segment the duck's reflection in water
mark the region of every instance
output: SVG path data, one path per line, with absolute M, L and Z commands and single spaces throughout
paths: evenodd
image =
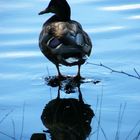
M 90 107 L 90 105 L 84 103 L 82 96 L 82 94 L 80 88 L 78 88 L 79 94 L 79 98 L 77 99 L 72 98 L 66 99 L 64 99 L 60 98 L 60 90 L 58 90 L 58 94 L 57 98 L 49 102 L 45 107 L 42 113 L 41 118 L 42 121 L 44 125 L 48 130 L 45 132 L 49 132 L 52 140 L 85 140 L 89 135 L 91 131 L 91 127 L 90 124 L 94 114 L 93 110 Z

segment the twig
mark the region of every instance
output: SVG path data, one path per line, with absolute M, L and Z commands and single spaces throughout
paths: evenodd
M 124 112 L 126 107 L 126 103 L 124 105 L 123 109 L 122 109 L 122 104 L 120 105 L 119 115 L 118 115 L 118 126 L 117 126 L 116 136 L 115 136 L 115 140 L 119 140 L 119 135 L 120 135 L 121 125 L 122 124 L 122 119 L 123 119 Z M 121 111 L 122 110 L 122 111 Z
M 11 110 L 6 114 L 5 115 L 0 121 L 0 125 L 12 112 L 14 111 L 12 110 Z
M 99 105 L 100 107 L 99 114 L 99 118 L 98 120 L 95 114 L 95 117 L 98 124 L 97 133 L 97 140 L 99 139 L 99 131 L 101 128 L 101 132 L 102 132 L 105 139 L 106 140 L 108 140 L 106 135 L 101 125 L 101 116 L 102 108 L 103 94 L 103 84 L 102 86 L 102 90 L 101 97 Z M 99 128 L 100 128 L 100 129 L 99 130 Z
M 102 132 L 105 139 L 106 140 L 108 140 L 106 135 L 100 123 L 99 122 L 99 121 L 96 116 L 95 114 L 95 118 Z M 98 131 L 97 129 L 94 133 L 97 131 Z
M 96 114 L 98 108 L 99 100 L 99 96 L 97 96 L 96 106 L 95 113 Z
M 47 73 L 49 77 L 50 75 L 50 74 L 48 66 L 47 67 Z
M 134 70 L 138 77 L 140 78 L 140 75 L 134 67 Z
M 136 128 L 140 123 L 140 119 L 131 130 L 125 140 L 129 140 L 128 139 L 132 133 L 133 133 Z
M 96 103 L 95 107 L 96 105 L 95 113 L 96 115 L 97 111 L 99 102 L 99 96 L 97 96 Z M 96 131 L 95 129 L 90 135 L 94 135 L 97 131 L 98 129 L 98 127 Z M 94 122 L 93 120 L 92 126 L 94 126 Z
M 127 103 L 125 102 L 122 112 L 121 119 L 120 117 L 121 121 L 122 121 L 124 113 L 124 112 L 126 108 Z
M 140 130 L 137 135 L 133 140 L 139 140 L 140 136 Z
M 15 128 L 15 123 L 13 119 L 12 120 L 13 132 L 13 134 L 14 140 L 16 140 L 15 133 L 16 135 Z
M 0 130 L 0 134 L 1 134 L 10 138 L 13 140 L 15 140 L 15 138 L 1 131 Z
M 98 64 L 87 62 L 87 64 L 89 64 L 103 67 L 109 70 L 113 73 L 113 72 L 122 74 L 135 78 L 140 80 L 140 75 L 134 67 L 134 70 L 137 75 L 133 75 L 125 72 L 123 71 L 121 71 L 115 70 L 107 66 L 102 64 L 103 63 Z
M 100 106 L 99 115 L 98 126 L 97 131 L 98 129 L 97 134 L 97 140 L 99 139 L 99 129 L 100 131 L 99 126 L 101 122 L 101 115 L 102 107 L 103 95 L 103 86 L 102 84 L 102 89 L 100 102 Z
M 22 125 L 21 131 L 20 140 L 22 140 L 23 135 L 24 123 L 24 119 L 25 107 L 25 101 L 23 105 L 22 118 L 22 123 L 21 127 Z
M 119 140 L 119 133 L 121 121 L 120 117 L 121 119 L 120 115 L 121 116 L 122 103 L 120 106 L 118 118 L 117 130 L 116 133 L 115 140 Z

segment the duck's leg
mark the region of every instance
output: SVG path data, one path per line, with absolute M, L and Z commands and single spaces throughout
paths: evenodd
M 78 65 L 78 70 L 77 74 L 75 78 L 79 80 L 81 79 L 81 73 L 80 75 L 81 65 Z
M 59 68 L 59 65 L 56 65 L 57 70 L 59 78 L 60 77 L 62 76 Z
M 80 84 L 78 84 L 78 88 L 79 96 L 79 101 L 84 104 L 84 103 L 81 90 L 80 89 Z
M 57 99 L 60 99 L 60 94 L 61 86 L 59 84 L 58 91 Z
M 56 65 L 56 66 L 58 73 L 58 77 L 61 81 L 62 79 L 63 81 L 64 77 L 61 73 L 59 67 L 59 65 Z

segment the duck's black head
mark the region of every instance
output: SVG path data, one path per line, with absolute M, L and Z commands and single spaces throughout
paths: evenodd
M 63 21 L 67 21 L 70 20 L 70 16 L 71 12 L 70 7 L 66 0 L 51 0 L 47 8 L 39 13 L 39 15 L 41 15 L 47 13 L 55 13 L 55 14 L 59 19 Z

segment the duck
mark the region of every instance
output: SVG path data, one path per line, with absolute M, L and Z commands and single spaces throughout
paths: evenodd
M 59 79 L 60 78 L 65 77 L 61 74 L 60 70 L 60 66 L 62 65 L 67 66 L 76 66 L 77 64 L 78 68 L 77 75 L 76 74 L 75 78 L 79 79 L 81 78 L 81 74 L 80 69 L 81 71 L 81 65 L 85 63 L 88 57 L 90 56 L 92 47 L 92 43 L 90 38 L 88 34 L 83 30 L 82 25 L 78 22 L 74 20 L 71 19 L 71 9 L 67 1 L 65 0 L 51 0 L 47 7 L 42 11 L 38 14 L 41 15 L 49 13 L 50 13 L 54 14 L 43 24 L 42 30 L 39 37 L 39 47 L 41 51 L 47 59 L 51 61 L 56 67 L 57 69 Z

